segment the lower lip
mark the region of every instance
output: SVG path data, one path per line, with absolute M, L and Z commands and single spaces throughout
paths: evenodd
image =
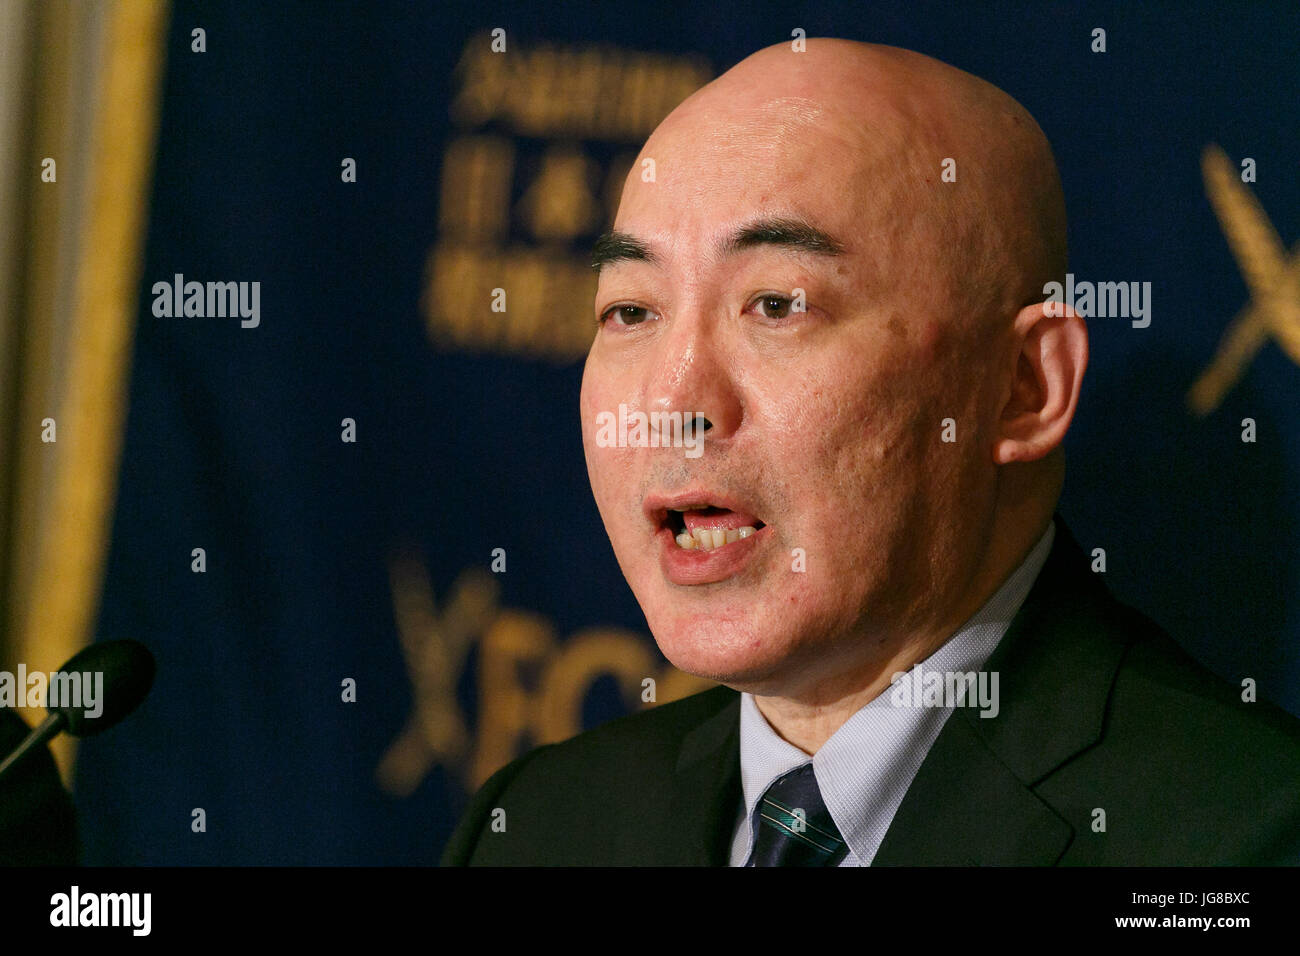
M 687 586 L 713 583 L 727 579 L 742 570 L 769 536 L 770 526 L 766 525 L 750 536 L 709 550 L 685 549 L 677 545 L 675 533 L 668 527 L 661 528 L 656 536 L 662 572 L 673 584 Z

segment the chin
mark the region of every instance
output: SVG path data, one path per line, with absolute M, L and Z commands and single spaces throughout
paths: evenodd
M 744 690 L 749 686 L 764 683 L 789 660 L 790 635 L 785 632 L 761 633 L 751 620 L 732 621 L 720 620 L 710 615 L 670 614 L 647 617 L 652 633 L 663 655 L 677 670 Z

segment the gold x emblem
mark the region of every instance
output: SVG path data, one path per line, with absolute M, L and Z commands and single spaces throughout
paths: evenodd
M 1300 365 L 1300 242 L 1288 256 L 1277 233 L 1256 197 L 1245 188 L 1232 162 L 1219 146 L 1209 145 L 1203 153 L 1202 167 L 1207 193 L 1250 292 L 1251 300 L 1234 318 L 1225 331 L 1214 359 L 1189 391 L 1187 404 L 1201 416 L 1215 409 L 1265 342 L 1271 337 L 1293 361 Z
M 422 563 L 406 555 L 394 560 L 390 569 L 396 622 L 412 687 L 414 710 L 403 730 L 390 746 L 376 771 L 381 788 L 402 798 L 414 792 L 434 764 L 463 761 L 472 744 L 456 695 L 456 685 L 471 646 L 496 614 L 499 585 L 490 573 L 474 568 L 458 577 L 445 608 L 435 606 L 432 587 Z

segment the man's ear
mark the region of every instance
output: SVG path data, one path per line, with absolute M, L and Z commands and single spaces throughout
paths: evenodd
M 1074 415 L 1088 358 L 1088 336 L 1084 320 L 1068 304 L 1039 302 L 1022 308 L 1013 322 L 1013 335 L 1018 349 L 1008 397 L 1000 418 L 993 453 L 995 464 L 1040 460 L 1061 444 Z

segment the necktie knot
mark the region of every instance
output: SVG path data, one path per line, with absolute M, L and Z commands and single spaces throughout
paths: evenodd
M 747 866 L 836 866 L 845 855 L 847 847 L 822 799 L 816 780 L 813 766 L 811 762 L 785 774 L 768 787 L 755 810 L 752 826 L 754 834 L 753 850 Z

